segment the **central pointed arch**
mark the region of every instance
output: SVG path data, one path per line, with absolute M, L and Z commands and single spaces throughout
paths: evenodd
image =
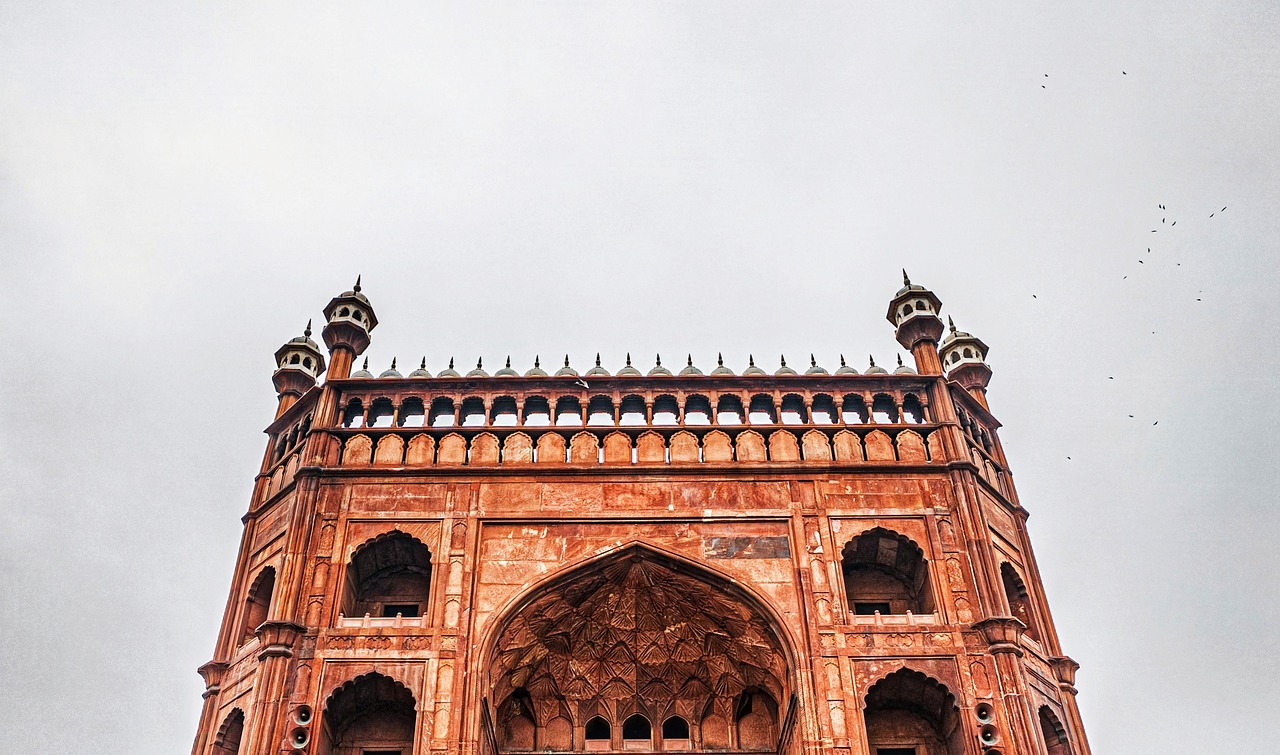
M 795 688 L 796 663 L 790 638 L 771 608 L 742 584 L 706 566 L 640 543 L 632 543 L 546 578 L 512 603 L 490 630 L 483 693 L 496 716 L 495 729 L 504 751 L 635 749 L 626 732 L 639 731 L 637 721 L 645 720 L 650 736 L 665 735 L 664 728 L 651 725 L 675 717 L 688 724 L 681 739 L 692 740 L 691 747 L 756 751 L 776 749 L 782 716 Z M 743 699 L 756 701 L 753 717 L 743 713 Z M 598 737 L 607 730 L 614 746 L 606 749 Z

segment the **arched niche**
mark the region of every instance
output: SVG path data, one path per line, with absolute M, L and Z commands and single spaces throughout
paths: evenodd
M 513 752 L 526 743 L 530 722 L 535 745 L 551 719 L 568 712 L 582 740 L 574 742 L 573 750 L 651 750 L 690 740 L 689 720 L 703 722 L 712 711 L 721 710 L 725 730 L 731 721 L 735 733 L 721 749 L 735 749 L 745 729 L 752 751 L 775 748 L 779 723 L 778 700 L 790 700 L 794 657 L 774 615 L 753 595 L 729 579 L 703 567 L 641 545 L 632 545 L 554 576 L 524 595 L 498 622 L 488 641 L 486 691 L 495 716 L 495 736 L 501 750 Z
M 274 589 L 276 577 L 276 571 L 274 567 L 268 566 L 261 570 L 255 578 L 246 596 L 241 623 L 241 642 L 246 642 L 254 637 L 257 627 L 267 620 Z
M 213 751 L 213 755 L 238 755 L 244 727 L 245 717 L 244 712 L 238 708 L 234 708 L 224 719 L 215 736 Z
M 335 690 L 325 702 L 321 724 L 318 731 L 317 755 L 364 755 L 370 752 L 412 754 L 416 720 L 416 704 L 412 693 L 400 683 L 379 673 L 373 672 L 353 679 Z
M 914 755 L 967 755 L 958 707 L 953 694 L 941 683 L 919 672 L 904 668 L 886 676 L 869 689 L 865 699 L 864 717 L 868 748 L 873 755 L 907 753 Z
M 417 539 L 403 532 L 395 531 L 380 536 L 359 547 L 353 554 L 347 566 L 341 613 L 347 616 L 401 617 L 410 618 L 426 615 L 430 594 L 432 567 L 430 550 Z
M 909 538 L 879 527 L 859 535 L 845 545 L 842 554 L 842 569 L 850 612 L 855 615 L 900 615 L 909 612 L 916 614 L 932 613 L 935 606 L 928 576 L 927 566 L 922 549 Z

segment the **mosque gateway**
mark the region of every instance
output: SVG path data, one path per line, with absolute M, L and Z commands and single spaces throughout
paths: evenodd
M 701 752 L 794 755 L 1087 755 L 1089 750 L 1075 700 L 1075 664 L 1059 645 L 985 389 L 991 376 L 983 341 L 943 324 L 939 297 L 908 280 L 891 301 L 887 315 L 915 366 L 822 369 L 813 359 L 799 367 L 698 370 L 690 358 L 669 366 L 577 369 L 569 365 L 464 370 L 352 371 L 378 320 L 359 284 L 327 304 L 322 349 L 306 333 L 276 352 L 279 405 L 250 506 L 214 659 L 200 669 L 207 687 L 193 754 L 438 755 L 583 752 Z

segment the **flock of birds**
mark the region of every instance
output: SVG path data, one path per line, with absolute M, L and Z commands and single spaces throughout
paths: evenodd
M 1169 222 L 1168 207 L 1162 203 L 1157 205 L 1163 216 L 1160 220 L 1160 225 L 1171 229 L 1178 224 L 1176 220 Z M 1223 207 L 1208 214 L 1208 218 L 1211 219 L 1227 210 L 1228 206 Z M 1141 265 L 1146 265 L 1146 260 L 1140 257 L 1137 261 Z M 1203 296 L 1196 296 L 1196 302 L 1203 302 Z M 1157 233 L 1162 229 L 1158 228 L 1151 229 L 1151 233 Z M 1152 252 L 1152 247 L 1147 247 L 1146 252 L 1149 256 Z M 1128 414 L 1129 419 L 1136 419 L 1136 414 Z M 1156 426 L 1160 423 L 1158 419 L 1152 422 L 1152 426 Z M 1124 275 L 1121 280 L 1128 279 L 1130 275 Z M 1108 376 L 1108 380 L 1115 380 L 1115 376 Z M 1150 332 L 1154 335 L 1159 332 L 1154 330 Z M 1180 267 L 1182 263 L 1178 262 L 1174 265 Z M 1203 294 L 1203 290 L 1198 290 L 1197 294 Z M 1066 456 L 1067 460 L 1072 460 L 1072 456 Z M 1031 298 L 1037 298 L 1034 293 Z

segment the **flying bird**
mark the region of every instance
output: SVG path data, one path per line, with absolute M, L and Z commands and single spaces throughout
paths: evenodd
M 1176 221 L 1175 221 L 1171 224 L 1171 227 L 1176 225 Z
M 1032 294 L 1032 298 L 1034 299 L 1038 297 L 1034 294 Z
M 1158 425 L 1158 421 L 1154 421 L 1156 422 L 1153 422 L 1153 426 Z
M 589 385 L 582 379 L 575 380 L 575 384 L 582 386 L 585 389 L 589 389 Z
M 1123 71 L 1122 70 L 1122 75 L 1127 75 L 1127 72 Z

